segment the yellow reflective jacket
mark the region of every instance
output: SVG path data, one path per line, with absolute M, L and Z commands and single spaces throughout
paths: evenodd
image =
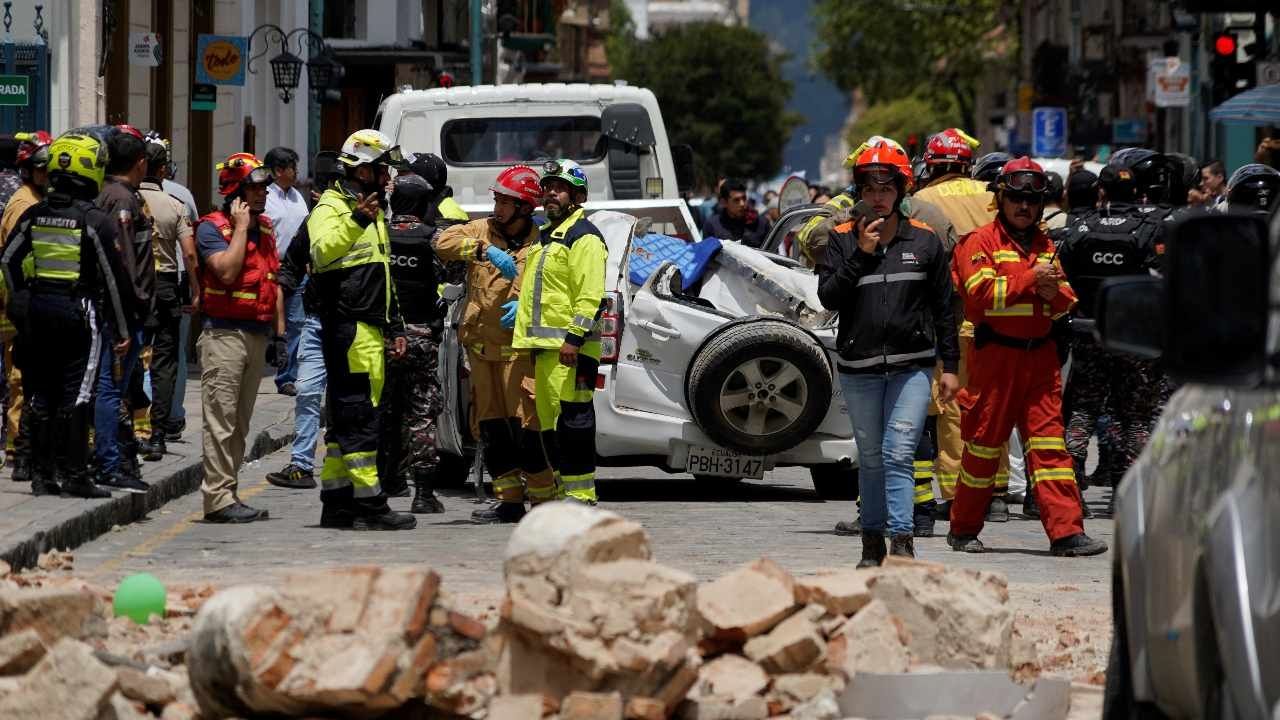
M 579 208 L 559 224 L 549 223 L 541 227 L 541 240 L 531 248 L 520 279 L 520 294 L 513 343 L 517 349 L 558 348 L 565 343 L 581 346 L 595 326 L 603 297 L 608 250 L 599 229 L 585 219 L 583 210 Z
M 816 254 L 819 250 L 811 241 L 814 232 L 827 221 L 844 210 L 851 208 L 856 204 L 856 200 L 848 193 L 842 192 L 829 200 L 822 206 L 822 211 L 807 220 L 796 235 L 796 243 L 799 254 L 809 267 L 814 267 L 821 258 Z M 820 242 L 821 252 L 825 252 L 825 248 L 830 230 L 834 223 L 827 223 Z
M 310 241 L 311 276 L 317 285 L 321 317 L 363 321 L 386 328 L 401 329 L 403 325 L 397 305 L 393 301 L 393 286 L 390 274 L 390 247 L 386 220 L 382 211 L 364 228 L 351 218 L 356 203 L 333 188 L 325 191 L 308 217 L 306 225 Z

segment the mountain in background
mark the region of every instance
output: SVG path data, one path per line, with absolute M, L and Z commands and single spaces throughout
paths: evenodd
M 808 178 L 817 180 L 826 138 L 840 133 L 849 111 L 849 98 L 808 64 L 814 36 L 811 11 L 812 0 L 752 0 L 750 6 L 750 26 L 768 37 L 771 42 L 788 52 L 791 57 L 783 68 L 783 74 L 794 86 L 788 109 L 803 115 L 806 121 L 794 130 L 784 153 L 784 169 L 794 172 L 805 171 Z

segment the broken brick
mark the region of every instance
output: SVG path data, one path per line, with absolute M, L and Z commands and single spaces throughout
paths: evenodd
M 698 672 L 698 681 L 693 691 L 696 696 L 712 696 L 745 697 L 763 692 L 769 683 L 769 677 L 758 664 L 740 656 L 732 654 L 725 654 L 703 665 Z
M 168 704 L 176 699 L 173 689 L 167 681 L 161 677 L 149 675 L 135 668 L 124 666 L 116 670 L 119 691 L 126 697 L 146 705 L 159 707 Z
M 350 632 L 360 627 L 360 620 L 380 569 L 374 566 L 355 566 L 301 574 L 288 577 L 284 586 L 286 594 L 309 601 L 329 611 L 328 629 L 333 632 Z
M 617 692 L 607 693 L 578 692 L 569 693 L 561 703 L 560 714 L 561 720 L 623 720 L 623 703 L 621 694 Z
M 543 697 L 538 694 L 520 694 L 494 697 L 490 704 L 487 716 L 488 720 L 536 720 L 543 716 Z
M 697 593 L 697 608 L 706 625 L 707 634 L 718 640 L 743 641 L 767 631 L 790 614 L 795 606 L 794 581 L 789 574 L 770 560 L 763 558 L 737 568 L 726 575 L 699 587 Z
M 825 607 L 828 612 L 835 615 L 853 615 L 872 600 L 866 581 L 872 576 L 870 571 L 845 568 L 822 571 L 815 575 L 795 578 L 795 601 L 802 604 L 817 603 Z
M 629 698 L 624 709 L 625 720 L 665 720 L 668 714 L 665 705 L 660 701 L 654 698 L 642 696 L 634 696 Z
M 50 717 L 51 703 L 56 702 L 58 720 L 97 720 L 100 712 L 117 686 L 116 675 L 110 668 L 94 657 L 92 648 L 85 644 L 69 638 L 63 638 L 55 643 L 41 660 L 21 681 L 19 690 L 0 697 L 0 716 L 8 720 L 46 720 Z
M 359 624 L 362 632 L 401 634 L 404 640 L 411 643 L 416 641 L 426 629 L 429 613 L 438 591 L 440 582 L 439 575 L 428 569 L 416 567 L 395 567 L 382 570 L 373 581 Z
M 829 672 L 843 676 L 845 680 L 850 680 L 859 672 L 896 673 L 904 672 L 908 669 L 909 659 L 907 649 L 901 639 L 897 623 L 884 603 L 877 600 L 870 603 L 849 620 L 828 642 L 826 664 Z
M 12 634 L 28 628 L 34 629 L 48 647 L 64 637 L 79 639 L 105 635 L 106 627 L 99 600 L 92 593 L 65 587 L 45 587 L 16 590 L 0 589 L 0 635 Z
M 45 654 L 45 648 L 38 633 L 33 629 L 29 628 L 20 632 L 0 638 L 0 676 L 17 675 L 24 673 L 36 664 Z
M 744 654 L 772 673 L 786 673 L 806 670 L 821 660 L 824 653 L 824 640 L 814 620 L 815 613 L 802 611 L 795 614 L 780 623 L 769 633 L 750 639 L 744 647 Z

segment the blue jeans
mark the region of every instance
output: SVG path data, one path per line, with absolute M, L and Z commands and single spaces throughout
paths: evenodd
M 175 385 L 172 408 L 170 415 L 171 420 L 184 420 L 186 415 L 184 403 L 188 372 L 188 355 L 187 351 L 190 334 L 192 318 L 191 314 L 184 314 L 180 321 L 179 346 Z
M 299 377 L 299 346 L 302 329 L 307 320 L 303 305 L 303 293 L 306 283 L 305 279 L 296 290 L 285 294 L 286 338 L 288 361 L 277 371 L 275 382 L 278 389 L 289 383 L 296 383 Z
M 295 409 L 295 436 L 292 447 L 291 463 L 306 470 L 313 470 L 316 448 L 320 432 L 320 419 L 326 385 L 326 372 L 321 347 L 319 318 L 307 316 L 301 328 L 297 353 L 297 371 Z
M 115 380 L 114 371 L 115 362 L 114 343 L 108 339 L 102 344 L 100 364 L 96 393 L 94 421 L 94 451 L 99 470 L 104 474 L 113 473 L 119 468 L 121 461 L 119 438 L 120 412 L 122 396 L 128 389 L 129 379 L 138 361 L 143 339 L 142 330 L 132 334 L 128 352 L 119 359 L 121 371 L 119 383 Z M 107 338 L 114 337 L 113 331 L 108 329 Z
M 886 373 L 840 374 L 840 380 L 859 455 L 859 476 L 861 505 L 861 523 L 864 531 L 897 534 L 912 533 L 913 527 L 914 459 L 927 417 L 931 394 L 931 373 L 924 368 Z

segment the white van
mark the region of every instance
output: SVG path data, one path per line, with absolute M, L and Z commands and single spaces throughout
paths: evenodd
M 462 204 L 491 202 L 489 188 L 502 167 L 526 162 L 540 171 L 544 161 L 564 157 L 577 161 L 587 173 L 591 200 L 676 199 L 681 187 L 692 185 L 692 154 L 686 145 L 675 149 L 681 160 L 678 170 L 654 93 L 646 89 L 619 85 L 562 84 L 492 85 L 405 91 L 391 96 L 382 101 L 374 126 L 397 142 L 405 152 L 433 152 L 445 160 L 455 199 Z

